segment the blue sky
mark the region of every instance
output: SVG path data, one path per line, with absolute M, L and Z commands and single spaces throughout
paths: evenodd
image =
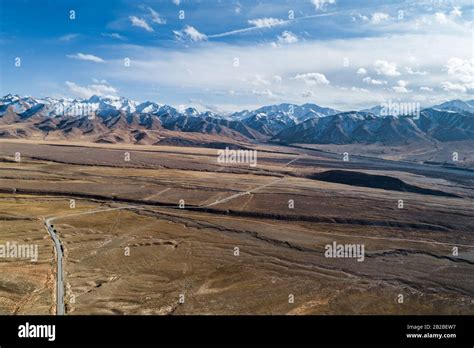
M 372 106 L 389 100 L 414 101 L 427 105 L 455 98 L 474 99 L 473 22 L 473 1 L 431 0 L 424 1 L 312 0 L 179 0 L 136 1 L 126 0 L 1 0 L 0 5 L 0 94 L 16 93 L 21 95 L 84 98 L 93 94 L 123 96 L 139 101 L 150 100 L 173 105 L 190 105 L 202 110 L 229 111 L 283 102 L 305 103 L 310 102 L 345 110 Z

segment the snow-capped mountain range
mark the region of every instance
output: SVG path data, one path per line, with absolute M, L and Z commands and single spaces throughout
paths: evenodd
M 85 99 L 68 99 L 64 98 L 58 99 L 47 97 L 43 99 L 28 97 L 30 96 L 21 97 L 21 96 L 9 94 L 0 99 L 0 115 L 6 112 L 7 107 L 11 106 L 13 111 L 17 113 L 22 113 L 34 107 L 39 112 L 46 116 L 62 116 L 64 115 L 74 117 L 89 116 L 93 114 L 105 116 L 116 113 L 120 111 L 128 113 L 148 113 L 153 114 L 167 112 L 175 114 L 179 113 L 192 116 L 196 116 L 200 114 L 195 108 L 187 108 L 181 112 L 170 106 L 149 101 L 141 103 L 122 97 L 111 97 L 113 96 L 104 97 L 95 95 Z
M 354 143 L 377 143 L 389 145 L 406 144 L 413 142 L 453 141 L 474 140 L 474 114 L 462 111 L 459 112 L 429 108 L 421 111 L 418 117 L 395 117 L 391 116 L 381 117 L 365 112 L 347 112 L 322 118 L 315 118 L 309 119 L 302 123 L 283 130 L 271 139 L 276 142 L 293 143 L 345 144 Z
M 441 141 L 474 140 L 474 100 L 467 101 L 455 100 L 424 109 L 412 116 L 386 116 L 382 106 L 360 111 L 343 112 L 309 103 L 301 105 L 287 103 L 266 106 L 253 110 L 246 110 L 224 115 L 220 115 L 209 111 L 201 112 L 194 108 L 178 109 L 171 106 L 150 101 L 139 103 L 123 97 L 111 97 L 95 96 L 85 99 L 74 99 L 36 98 L 9 94 L 0 99 L 0 137 L 29 137 L 40 133 L 44 137 L 59 135 L 69 138 L 86 137 L 90 140 L 104 142 L 142 142 L 146 138 L 150 144 L 170 136 L 167 132 L 194 133 L 225 137 L 239 141 L 269 141 L 283 143 L 327 143 L 342 144 L 358 142 L 363 143 L 387 143 L 394 144 L 413 141 Z M 2 130 L 2 125 L 10 125 Z M 16 130 L 12 125 L 19 125 Z
M 160 104 L 152 101 L 147 101 L 140 103 L 123 97 L 101 96 L 94 95 L 86 99 L 68 99 L 64 98 L 56 99 L 48 97 L 44 98 L 35 98 L 27 96 L 22 97 L 17 95 L 9 94 L 0 99 L 0 115 L 6 112 L 7 107 L 10 105 L 15 113 L 22 113 L 32 108 L 39 110 L 41 109 L 43 115 L 48 116 L 82 116 L 94 113 L 102 116 L 121 111 L 128 113 L 144 113 L 151 114 L 168 113 L 176 115 L 221 117 L 236 120 L 242 120 L 252 116 L 271 116 L 272 120 L 288 118 L 295 123 L 301 122 L 309 118 L 316 117 L 322 117 L 338 113 L 339 111 L 333 109 L 321 107 L 315 104 L 309 104 L 299 105 L 286 103 L 277 105 L 265 106 L 255 110 L 245 110 L 229 114 L 219 115 L 210 111 L 200 112 L 196 109 L 191 107 L 180 110 L 164 104 Z

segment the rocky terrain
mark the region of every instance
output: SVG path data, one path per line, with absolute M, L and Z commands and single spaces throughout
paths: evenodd
M 199 145 L 213 142 L 236 143 L 275 142 L 285 144 L 305 143 L 312 144 L 375 144 L 383 146 L 418 144 L 430 144 L 434 147 L 439 143 L 454 141 L 474 141 L 474 125 L 473 102 L 454 101 L 422 110 L 419 115 L 380 116 L 380 107 L 365 111 L 342 112 L 312 104 L 297 105 L 285 104 L 266 106 L 253 111 L 246 110 L 222 116 L 211 112 L 200 112 L 193 108 L 178 110 L 173 107 L 148 101 L 139 103 L 123 98 L 93 96 L 89 99 L 77 100 L 54 99 L 50 98 L 40 99 L 7 95 L 0 100 L 0 138 L 19 139 L 23 138 L 53 140 L 83 140 L 100 143 L 127 143 L 149 145 L 157 145 L 170 138 L 177 142 Z

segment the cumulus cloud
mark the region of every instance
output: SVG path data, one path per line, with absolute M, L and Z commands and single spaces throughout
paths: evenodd
M 295 75 L 316 72 L 324 74 L 331 83 L 319 85 L 317 101 L 335 107 L 351 109 L 355 107 L 365 108 L 371 104 L 377 104 L 381 100 L 393 98 L 394 90 L 387 88 L 389 76 L 376 74 L 374 63 L 377 59 L 385 59 L 391 63 L 396 63 L 396 72 L 406 74 L 405 67 L 411 66 L 413 70 L 429 72 L 426 76 L 408 75 L 396 75 L 391 87 L 395 85 L 397 80 L 406 80 L 411 83 L 406 89 L 415 89 L 421 94 L 427 94 L 418 90 L 420 86 L 432 87 L 443 98 L 453 97 L 452 93 L 445 92 L 441 86 L 442 82 L 460 83 L 459 77 L 448 74 L 447 62 L 451 58 L 470 59 L 470 32 L 466 31 L 464 35 L 447 35 L 433 32 L 429 36 L 417 34 L 391 36 L 389 46 L 386 37 L 356 38 L 332 40 L 300 41 L 291 45 L 285 45 L 276 50 L 269 49 L 267 45 L 256 45 L 249 49 L 243 49 L 241 45 L 217 42 L 207 45 L 201 45 L 193 50 L 167 49 L 124 45 L 121 56 L 133 55 L 135 58 L 131 67 L 123 70 L 122 61 L 117 58 L 117 64 L 107 65 L 107 70 L 99 71 L 104 78 L 145 85 L 154 83 L 167 87 L 185 88 L 191 91 L 225 91 L 232 89 L 238 95 L 247 95 L 251 99 L 253 89 L 261 90 L 275 85 L 278 89 L 270 88 L 277 97 L 283 96 L 282 102 L 303 102 L 302 93 L 313 89 L 302 78 L 292 79 Z M 341 57 L 347 56 L 347 47 L 351 47 L 351 64 L 354 69 L 341 69 Z M 272 84 L 268 86 L 256 86 L 252 84 L 253 79 L 258 73 Z M 308 52 L 324 52 L 325 59 L 308 59 Z M 367 88 L 371 93 L 355 93 L 351 91 L 351 86 Z M 355 73 L 360 66 L 367 70 L 368 75 L 359 75 Z M 276 85 L 273 80 L 274 75 L 279 75 L 284 83 Z M 454 61 L 449 65 L 452 72 L 459 71 Z M 407 93 L 403 98 L 410 99 L 416 97 L 416 93 Z M 239 57 L 240 65 L 237 69 L 233 64 L 235 57 Z M 241 97 L 230 102 L 242 105 Z M 347 86 L 347 91 L 340 90 L 337 86 Z M 417 58 L 413 62 L 407 52 Z M 194 72 L 191 79 L 187 68 Z M 439 51 L 439 47 L 449 47 L 449 49 Z M 336 71 L 337 81 L 331 78 Z M 371 79 L 361 82 L 370 75 Z M 435 47 L 431 42 L 438 42 Z M 176 66 L 184 67 L 176 70 Z
M 177 39 L 181 40 L 185 39 L 189 39 L 196 42 L 198 41 L 202 41 L 207 40 L 207 36 L 205 34 L 201 33 L 195 28 L 191 26 L 187 25 L 183 30 L 179 31 L 173 31 L 174 34 Z
M 281 44 L 290 44 L 295 43 L 299 41 L 298 37 L 296 35 L 289 31 L 285 31 L 279 36 L 278 37 L 278 43 Z
M 410 67 L 405 67 L 405 70 L 407 74 L 412 75 L 419 75 L 421 76 L 426 75 L 429 73 L 425 71 L 416 71 L 414 70 Z
M 154 10 L 153 8 L 149 7 L 148 8 L 148 9 L 151 15 L 151 20 L 153 23 L 160 24 L 166 24 L 166 20 L 161 17 L 159 13 Z
M 99 96 L 108 95 L 116 95 L 117 91 L 116 89 L 108 84 L 97 84 L 97 83 L 86 86 L 81 86 L 75 83 L 70 81 L 66 81 L 65 84 L 74 95 L 81 98 L 88 98 L 94 95 L 101 95 Z
M 451 57 L 447 62 L 446 67 L 448 74 L 453 76 L 457 78 L 461 81 L 466 83 L 474 81 L 474 57 L 470 60 L 466 59 L 465 60 L 460 58 L 455 57 Z
M 130 16 L 129 18 L 133 26 L 139 27 L 149 32 L 153 32 L 154 31 L 152 27 L 146 22 L 146 20 L 139 18 L 135 16 Z
M 353 22 L 362 21 L 362 22 L 366 22 L 370 19 L 368 17 L 359 13 L 352 15 L 352 17 L 351 17 Z
M 446 81 L 441 84 L 444 90 L 450 92 L 457 92 L 466 93 L 468 89 L 468 88 L 469 87 L 464 84 L 457 83 L 453 83 L 449 81 Z M 473 86 L 469 86 L 472 88 L 473 88 Z
M 378 24 L 384 21 L 389 19 L 390 17 L 388 14 L 380 12 L 376 12 L 371 15 L 371 22 L 375 24 Z
M 462 12 L 460 7 L 456 6 L 455 5 L 449 13 L 437 12 L 434 15 L 434 21 L 438 24 L 446 25 L 447 24 L 454 24 L 455 20 L 462 17 Z
M 299 80 L 303 81 L 308 85 L 315 85 L 322 84 L 326 85 L 330 84 L 329 79 L 328 81 L 326 77 L 324 74 L 315 72 L 311 72 L 311 73 L 302 74 L 298 74 L 292 78 L 290 79 L 295 80 Z
M 335 4 L 336 2 L 336 0 L 311 0 L 311 2 L 315 7 L 316 10 L 320 10 L 325 8 L 328 4 Z
M 388 83 L 385 81 L 373 79 L 370 77 L 365 77 L 363 80 L 364 83 L 375 85 L 380 85 Z
M 442 83 L 442 86 L 445 91 L 454 92 L 459 92 L 463 93 L 470 92 L 474 91 L 474 58 L 468 59 L 463 59 L 456 57 L 452 57 L 446 62 L 445 68 L 448 74 L 452 79 L 452 81 L 446 81 Z
M 104 63 L 105 61 L 105 60 L 97 56 L 90 54 L 76 53 L 78 54 L 69 55 L 65 55 L 69 58 L 80 60 L 89 61 L 100 63 Z
M 362 67 L 358 69 L 356 73 L 360 75 L 364 75 L 367 74 L 367 70 L 364 68 Z
M 286 21 L 281 19 L 273 18 L 258 18 L 260 19 L 256 19 L 248 20 L 248 23 L 256 27 L 261 28 L 267 28 L 284 24 L 286 23 Z
M 378 75 L 393 76 L 399 76 L 400 74 L 401 73 L 397 71 L 397 64 L 393 62 L 389 62 L 384 60 L 377 60 L 374 64 L 375 69 Z
M 399 80 L 397 83 L 397 86 L 392 87 L 393 90 L 398 93 L 407 93 L 410 91 L 406 88 L 407 86 L 408 84 L 409 83 L 403 80 Z

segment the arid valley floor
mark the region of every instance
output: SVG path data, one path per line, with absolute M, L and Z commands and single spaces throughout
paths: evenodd
M 258 148 L 258 167 L 218 165 L 216 149 L 165 146 L 113 145 L 10 140 L 1 140 L 0 148 L 0 242 L 35 243 L 40 251 L 38 261 L 0 259 L 0 314 L 56 314 L 56 260 L 53 242 L 44 225 L 45 218 L 55 218 L 54 224 L 64 249 L 65 314 L 450 314 L 474 314 L 474 173 L 473 169 L 352 155 L 348 162 L 336 151 L 265 145 Z M 325 258 L 325 245 L 334 243 L 365 245 L 365 258 L 361 263 L 353 258 Z M 336 181 L 340 170 L 353 172 L 356 183 L 365 172 L 366 184 L 355 185 Z M 390 188 L 393 182 L 386 177 L 400 179 L 405 185 Z M 15 159 L 15 153 L 21 153 L 21 160 Z M 131 160 L 124 161 L 127 152 Z

